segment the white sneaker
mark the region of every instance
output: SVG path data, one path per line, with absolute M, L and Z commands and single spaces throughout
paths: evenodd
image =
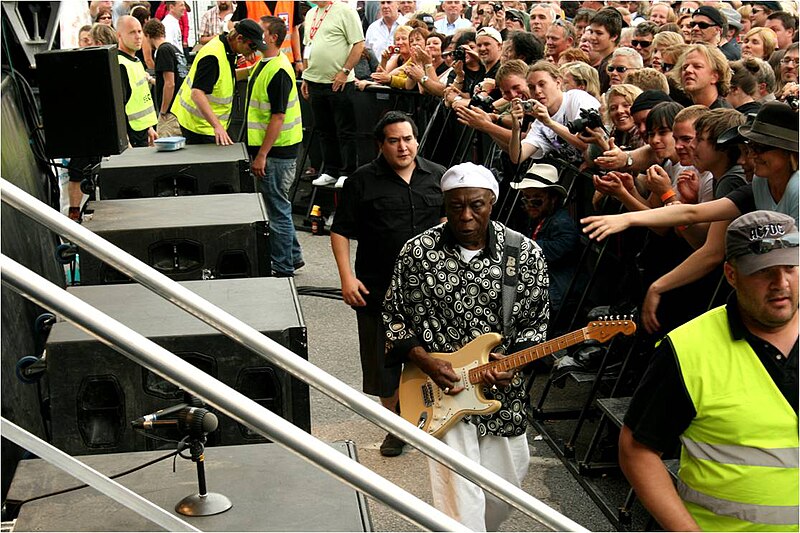
M 336 188 L 342 188 L 344 184 L 345 181 L 347 180 L 348 176 L 340 176 L 336 182 L 335 187 Z
M 337 178 L 334 177 L 328 174 L 323 173 L 318 177 L 311 182 L 313 186 L 328 186 L 333 185 L 337 183 Z

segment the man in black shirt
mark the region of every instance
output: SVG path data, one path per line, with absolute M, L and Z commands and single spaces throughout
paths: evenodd
M 156 82 L 155 101 L 155 106 L 159 116 L 156 131 L 160 137 L 176 136 L 182 134 L 176 116 L 169 111 L 176 94 L 188 72 L 188 67 L 184 53 L 165 39 L 165 30 L 162 22 L 154 18 L 148 21 L 144 27 L 144 35 L 150 41 L 151 49 L 154 50 Z
M 379 396 L 383 407 L 397 412 L 400 366 L 385 368 L 385 352 L 386 336 L 381 314 L 384 296 L 388 288 L 396 258 L 407 240 L 439 223 L 443 217 L 440 181 L 445 169 L 441 166 L 417 156 L 417 127 L 405 113 L 387 112 L 375 127 L 375 135 L 380 147 L 380 155 L 374 161 L 357 169 L 344 184 L 331 232 L 331 244 L 340 277 L 344 302 L 356 309 L 357 313 L 364 393 Z M 381 446 L 381 455 L 396 456 L 402 453 L 404 442 L 389 433 Z M 358 240 L 354 275 L 350 265 L 350 240 Z
M 798 232 L 792 217 L 771 211 L 756 211 L 739 217 L 727 229 L 725 277 L 735 291 L 725 306 L 713 310 L 671 332 L 658 346 L 651 365 L 632 399 L 620 436 L 620 464 L 641 501 L 667 531 L 718 531 L 766 529 L 780 525 L 797 527 L 798 478 L 797 471 L 798 349 Z M 676 491 L 659 456 L 675 449 L 680 442 L 682 446 L 678 486 Z

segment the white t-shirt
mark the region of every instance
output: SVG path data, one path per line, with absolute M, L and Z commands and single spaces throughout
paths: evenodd
M 175 46 L 180 50 L 183 50 L 182 36 L 178 19 L 168 13 L 167 13 L 162 21 L 165 29 L 165 40 Z
M 580 161 L 583 157 L 582 152 L 557 135 L 553 130 L 545 126 L 537 119 L 531 127 L 526 137 L 522 140 L 522 144 L 528 144 L 536 148 L 531 157 L 531 159 L 541 159 L 551 152 L 562 152 L 562 157 L 572 161 Z M 564 93 L 561 105 L 557 112 L 551 116 L 553 120 L 563 125 L 579 117 L 581 109 L 593 109 L 598 110 L 601 102 L 583 90 L 573 89 Z

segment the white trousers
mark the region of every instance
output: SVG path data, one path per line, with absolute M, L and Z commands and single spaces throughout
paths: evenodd
M 510 514 L 511 506 L 493 496 L 459 474 L 429 458 L 429 467 L 434 507 L 463 524 L 474 531 L 496 531 L 500 525 Z M 526 434 L 514 437 L 480 436 L 476 425 L 460 422 L 450 428 L 442 438 L 443 442 L 518 487 L 527 473 L 530 460 L 530 454 Z

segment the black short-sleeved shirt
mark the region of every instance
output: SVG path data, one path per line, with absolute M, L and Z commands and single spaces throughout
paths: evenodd
M 144 147 L 148 146 L 148 140 L 147 129 L 136 131 L 131 128 L 126 115 L 126 128 L 129 141 L 132 147 Z M 126 106 L 132 94 L 132 90 L 130 84 L 126 67 L 120 63 L 120 71 L 123 94 L 123 106 Z M 129 55 L 118 49 L 118 53 L 132 61 L 139 61 L 136 57 Z
M 714 198 L 717 199 L 727 197 L 730 193 L 746 184 L 744 168 L 740 165 L 734 165 L 725 172 L 719 180 L 714 180 L 713 186 Z
M 658 451 L 668 453 L 677 448 L 680 436 L 689 426 L 697 414 L 681 375 L 678 360 L 670 340 L 667 336 L 656 350 L 652 361 L 636 391 L 624 420 L 625 424 L 632 430 L 634 438 L 639 442 Z M 745 339 L 753 350 L 789 404 L 798 413 L 798 344 L 797 339 L 787 358 L 771 344 L 752 334 L 743 324 L 734 292 L 728 300 L 726 307 L 731 339 L 736 340 Z
M 204 57 L 199 60 L 198 64 L 192 84 L 192 88 L 202 89 L 205 94 L 211 94 L 219 76 L 219 68 L 217 60 L 214 56 L 209 55 Z M 235 72 L 237 56 L 230 47 L 227 38 L 228 34 L 224 33 L 214 38 L 222 40 L 230 67 L 232 75 L 235 77 Z
M 292 80 L 288 73 L 281 69 L 272 78 L 266 89 L 272 114 L 285 114 L 288 106 L 288 101 L 293 85 Z M 300 143 L 288 146 L 273 146 L 270 150 L 268 157 L 284 159 L 293 159 L 297 157 Z M 251 79 L 256 79 L 268 62 L 262 60 L 256 66 Z M 257 153 L 259 147 L 250 147 L 256 151 Z
M 751 101 L 740 106 L 735 109 L 746 116 L 752 114 L 757 114 L 761 107 L 763 103 L 756 101 Z
M 156 82 L 155 103 L 156 111 L 159 113 L 162 108 L 162 99 L 164 87 L 164 73 L 168 72 L 172 72 L 174 76 L 175 86 L 172 99 L 166 109 L 170 109 L 174 100 L 183 81 L 188 72 L 186 59 L 182 51 L 170 43 L 165 41 L 157 48 L 155 56 L 155 66 Z
M 732 107 L 727 101 L 726 99 L 721 96 L 717 96 L 719 97 L 709 106 L 708 106 L 710 110 L 721 108 L 731 109 Z
M 377 159 L 357 169 L 344 184 L 331 231 L 358 242 L 354 272 L 370 291 L 367 305 L 374 305 L 375 310 L 382 309 L 384 294 L 390 283 L 395 261 L 403 245 L 412 237 L 438 224 L 443 216 L 443 196 L 439 182 L 446 168 L 417 156 L 415 169 L 409 184 L 400 178 L 380 154 Z
M 745 214 L 757 210 L 754 195 L 752 188 L 752 183 L 748 183 L 729 193 L 726 197 L 733 202 L 741 214 Z

